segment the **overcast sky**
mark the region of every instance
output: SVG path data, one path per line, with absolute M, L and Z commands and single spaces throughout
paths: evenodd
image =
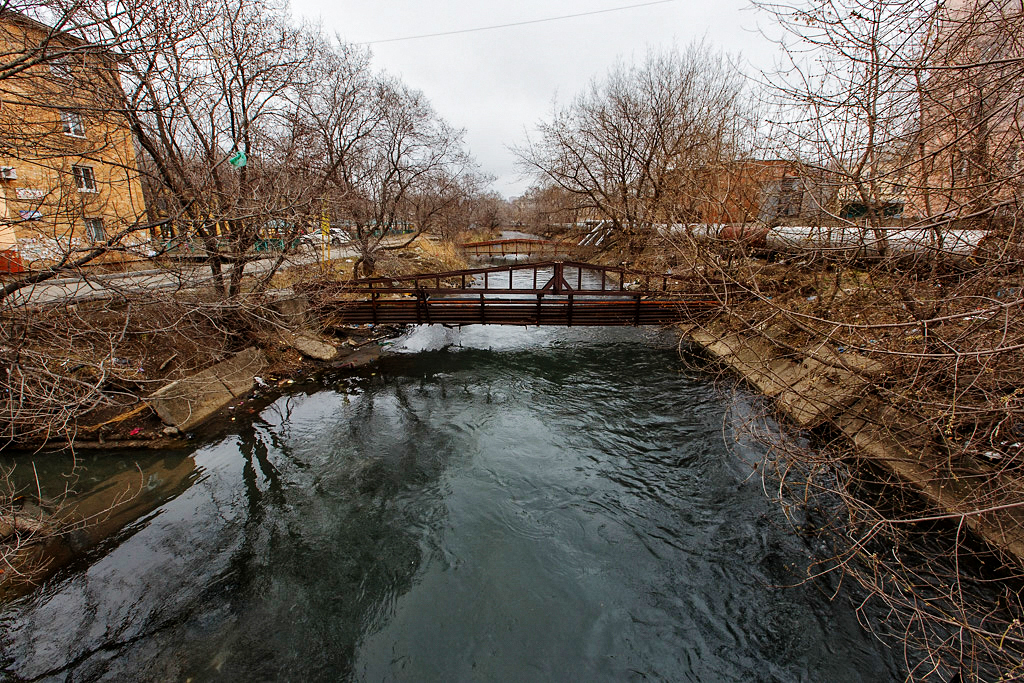
M 519 177 L 509 146 L 523 141 L 526 132 L 549 115 L 554 98 L 565 103 L 595 76 L 601 77 L 617 59 L 642 59 L 648 48 L 665 48 L 705 38 L 708 44 L 740 56 L 752 68 L 771 67 L 776 48 L 755 32 L 761 19 L 744 0 L 675 0 L 647 6 L 521 26 L 420 39 L 371 44 L 375 67 L 401 77 L 409 86 L 422 90 L 443 118 L 466 131 L 466 143 L 484 171 L 497 177 L 494 188 L 509 198 L 522 193 L 530 183 Z M 514 3 L 483 0 L 291 0 L 294 17 L 321 23 L 325 30 L 349 42 L 360 43 L 542 19 L 640 4 L 652 0 L 520 0 Z

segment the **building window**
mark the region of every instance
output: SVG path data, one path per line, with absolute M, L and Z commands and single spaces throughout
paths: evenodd
M 65 135 L 77 137 L 85 137 L 84 122 L 82 116 L 76 112 L 68 111 L 61 111 L 62 128 Z
M 92 167 L 82 166 L 72 166 L 72 170 L 77 188 L 81 192 L 97 192 L 97 187 L 94 172 Z
M 86 218 L 84 221 L 86 233 L 87 237 L 94 242 L 100 242 L 106 239 L 102 218 Z
M 777 217 L 784 217 L 799 216 L 803 202 L 803 191 L 802 184 L 799 178 L 791 177 L 783 177 L 780 183 L 780 191 L 779 195 Z

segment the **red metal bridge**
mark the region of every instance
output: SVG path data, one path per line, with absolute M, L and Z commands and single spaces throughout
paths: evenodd
M 654 274 L 570 261 L 543 262 L 396 277 L 356 280 L 344 285 L 329 299 L 331 323 L 338 325 L 363 324 L 434 324 L 458 325 L 475 324 L 595 326 L 659 325 L 674 323 L 719 311 L 732 292 L 723 286 L 669 274 Z
M 571 249 L 574 245 L 550 240 L 526 238 L 513 238 L 463 243 L 458 246 L 468 255 L 491 258 L 514 256 L 519 257 L 546 256 L 550 258 L 569 254 Z

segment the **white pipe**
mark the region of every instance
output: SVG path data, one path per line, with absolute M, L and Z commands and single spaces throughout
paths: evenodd
M 981 230 L 945 228 L 937 231 L 929 228 L 908 228 L 892 226 L 869 228 L 846 226 L 837 227 L 785 226 L 766 228 L 754 225 L 740 226 L 713 224 L 674 224 L 657 226 L 659 234 L 670 236 L 690 235 L 698 239 L 735 240 L 742 234 L 752 245 L 778 251 L 801 251 L 806 250 L 831 251 L 863 256 L 879 256 L 884 244 L 889 254 L 894 256 L 936 252 L 961 257 L 976 256 L 989 235 L 988 231 Z

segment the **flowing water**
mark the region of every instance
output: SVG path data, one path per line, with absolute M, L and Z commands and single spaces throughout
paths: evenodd
M 813 547 L 791 533 L 752 470 L 761 453 L 756 446 L 733 443 L 732 413 L 707 380 L 685 369 L 671 334 L 645 330 L 472 327 L 457 330 L 423 326 L 400 339 L 374 367 L 301 385 L 250 416 L 243 405 L 227 436 L 197 444 L 193 452 L 152 455 L 114 476 L 138 474 L 156 497 L 151 510 L 88 551 L 39 589 L 0 610 L 0 669 L 10 680 L 413 681 L 883 681 L 903 679 L 896 658 L 859 626 L 851 596 L 820 583 L 787 587 L 810 559 Z

